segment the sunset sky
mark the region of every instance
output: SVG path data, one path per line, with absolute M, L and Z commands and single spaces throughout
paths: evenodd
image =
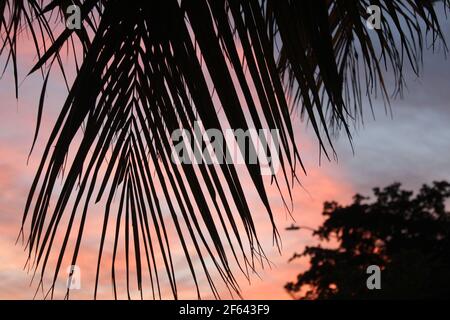
M 364 124 L 353 130 L 354 154 L 345 135 L 336 138 L 335 145 L 339 160 L 329 162 L 323 157 L 320 166 L 317 141 L 311 129 L 298 119 L 294 119 L 295 131 L 301 155 L 307 170 L 307 176 L 299 175 L 302 187 L 297 185 L 293 191 L 294 203 L 294 219 L 298 225 L 316 228 L 322 222 L 321 209 L 324 201 L 333 200 L 346 204 L 350 202 L 354 193 L 370 194 L 372 188 L 401 181 L 408 189 L 416 190 L 424 183 L 429 183 L 435 180 L 450 180 L 450 63 L 444 56 L 442 49 L 438 48 L 434 54 L 429 50 L 425 52 L 423 76 L 417 80 L 410 71 L 406 73 L 407 88 L 402 99 L 392 100 L 392 118 L 378 99 L 374 102 L 375 120 L 371 116 L 370 108 L 366 105 Z M 35 129 L 37 108 L 42 82 L 38 74 L 24 79 L 35 57 L 32 48 L 23 45 L 20 51 L 21 62 L 19 100 L 15 100 L 12 70 L 8 69 L 0 82 L 0 299 L 32 299 L 36 289 L 36 283 L 30 286 L 31 276 L 23 268 L 27 255 L 20 243 L 15 246 L 27 194 L 47 138 L 67 92 L 58 74 L 50 80 L 38 143 L 28 163 L 27 159 Z M 293 254 L 302 252 L 305 246 L 316 243 L 307 230 L 284 231 L 293 222 L 284 209 L 276 191 L 269 188 L 268 193 L 275 212 L 283 242 L 282 255 L 272 246 L 270 235 L 264 243 L 267 255 L 273 264 L 272 268 L 259 269 L 259 276 L 253 275 L 250 285 L 243 277 L 239 277 L 243 297 L 247 299 L 290 299 L 283 287 L 286 282 L 295 279 L 296 275 L 307 267 L 307 260 L 288 261 Z M 79 262 L 82 274 L 82 288 L 71 293 L 72 299 L 92 298 L 97 252 L 100 218 L 88 227 L 83 245 L 83 255 Z M 181 269 L 179 273 L 180 296 L 186 298 L 196 298 L 192 285 Z M 272 232 L 266 218 L 256 222 L 261 239 Z M 107 271 L 102 280 L 101 293 L 110 298 L 111 288 Z M 450 23 L 443 20 L 443 34 L 450 35 Z M 102 208 L 94 206 L 92 210 L 99 216 Z M 64 280 L 62 276 L 57 285 L 64 287 Z M 38 292 L 37 298 L 43 298 Z

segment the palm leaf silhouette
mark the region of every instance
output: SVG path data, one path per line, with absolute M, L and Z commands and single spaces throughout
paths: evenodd
M 14 72 L 18 97 L 17 42 L 23 32 L 30 34 L 39 60 L 29 73 L 42 72 L 43 83 L 34 142 L 38 135 L 48 81 L 55 65 L 66 77 L 61 55 L 64 47 L 76 61 L 76 77 L 72 84 L 66 80 L 69 91 L 49 138 L 27 200 L 21 230 L 28 252 L 28 267 L 39 276 L 42 287 L 52 251 L 58 254 L 49 292 L 51 298 L 65 256 L 70 254 L 72 265 L 76 264 L 90 206 L 101 201 L 105 204 L 98 255 L 97 274 L 94 296 L 96 297 L 106 238 L 111 233 L 113 250 L 111 272 L 115 299 L 117 296 L 115 263 L 122 237 L 125 243 L 127 295 L 130 299 L 130 273 L 134 273 L 141 296 L 144 273 L 149 273 L 153 298 L 161 298 L 159 265 L 163 266 L 173 298 L 179 298 L 174 262 L 166 215 L 170 218 L 200 299 L 201 293 L 198 274 L 205 276 L 213 296 L 221 297 L 215 282 L 221 280 L 233 295 L 241 293 L 231 261 L 248 277 L 258 263 L 266 263 L 248 201 L 248 195 L 235 164 L 210 165 L 174 165 L 170 157 L 173 144 L 170 134 L 180 127 L 193 133 L 195 121 L 200 120 L 205 129 L 216 128 L 223 131 L 223 122 L 216 113 L 219 105 L 231 129 L 275 129 L 280 133 L 281 174 L 271 177 L 286 203 L 292 200 L 290 191 L 297 179 L 297 167 L 303 167 L 295 141 L 290 114 L 297 109 L 307 118 L 316 133 L 322 152 L 329 158 L 334 152 L 331 135 L 343 128 L 351 139 L 349 126 L 360 118 L 364 96 L 371 97 L 380 92 L 388 104 L 389 97 L 384 78 L 388 70 L 395 76 L 395 92 L 402 91 L 404 67 L 409 64 L 418 75 L 426 35 L 434 45 L 437 40 L 444 42 L 433 0 L 344 0 L 308 0 L 304 1 L 246 0 L 163 1 L 69 0 L 36 1 L 2 0 L 0 4 L 0 53 Z M 273 227 L 273 241 L 279 245 L 279 237 L 259 165 L 246 164 L 246 170 Z M 81 8 L 82 26 L 78 31 L 64 27 L 66 8 L 74 3 Z M 383 11 L 380 31 L 366 29 L 366 7 L 377 4 Z M 62 236 L 60 251 L 56 251 L 55 238 Z M 71 234 L 75 235 L 72 253 L 67 252 L 71 241 Z M 198 257 L 201 268 L 194 267 L 193 258 Z M 213 279 L 212 268 L 222 279 Z M 75 48 L 82 48 L 82 59 Z M 61 188 L 57 187 L 58 178 L 62 180 Z M 82 131 L 82 139 L 75 139 Z

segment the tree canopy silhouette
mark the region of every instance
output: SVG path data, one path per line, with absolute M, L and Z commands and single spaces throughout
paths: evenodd
M 178 128 L 193 131 L 194 121 L 201 120 L 205 129 L 222 129 L 225 125 L 235 130 L 250 128 L 279 130 L 281 173 L 272 177 L 289 210 L 290 190 L 297 179 L 297 168 L 303 167 L 295 140 L 290 114 L 297 110 L 310 122 L 317 136 L 322 154 L 329 158 L 335 155 L 331 138 L 333 132 L 342 129 L 350 136 L 350 126 L 361 117 L 363 99 L 381 93 L 387 102 L 390 94 L 384 80 L 385 72 L 391 72 L 395 78 L 393 93 L 400 92 L 404 84 L 403 72 L 409 65 L 418 75 L 426 39 L 433 45 L 438 41 L 444 43 L 436 10 L 431 0 L 308 0 L 304 1 L 254 0 L 153 1 L 145 0 L 0 0 L 0 54 L 7 67 L 13 71 L 18 96 L 20 48 L 17 44 L 27 34 L 39 60 L 29 73 L 42 73 L 42 91 L 38 106 L 35 142 L 38 137 L 48 86 L 52 74 L 59 70 L 66 80 L 68 92 L 45 148 L 26 202 L 20 235 L 28 251 L 28 266 L 43 287 L 44 276 L 50 267 L 53 280 L 47 293 L 52 297 L 64 257 L 71 255 L 71 264 L 76 264 L 80 251 L 85 226 L 94 203 L 104 202 L 104 213 L 100 236 L 95 297 L 105 247 L 111 234 L 113 255 L 111 272 L 114 294 L 117 298 L 115 262 L 119 251 L 125 246 L 128 298 L 130 294 L 128 273 L 133 269 L 138 290 L 142 293 L 143 273 L 149 274 L 153 297 L 161 298 L 160 278 L 167 279 L 173 297 L 178 298 L 177 280 L 170 243 L 178 242 L 200 299 L 199 273 L 206 278 L 211 294 L 220 297 L 213 278 L 221 279 L 232 293 L 240 294 L 233 270 L 238 268 L 248 277 L 258 262 L 265 263 L 243 181 L 234 164 L 207 166 L 174 165 L 169 159 L 172 146 L 171 133 Z M 278 245 L 279 237 L 259 165 L 247 164 L 246 170 L 273 227 L 273 240 Z M 377 4 L 382 10 L 380 30 L 369 30 L 366 26 L 367 6 Z M 68 6 L 74 4 L 81 8 L 81 29 L 72 29 L 65 26 Z M 74 62 L 76 70 L 69 70 L 61 58 L 67 54 Z M 56 254 L 56 266 L 48 267 L 52 254 Z M 77 72 L 72 83 L 66 76 L 71 71 Z M 175 231 L 175 236 L 168 233 L 169 221 Z M 194 266 L 193 257 L 200 259 L 200 266 Z M 163 266 L 164 274 L 157 273 L 158 266 Z M 221 109 L 225 120 L 216 115 Z M 114 205 L 115 194 L 118 199 L 118 209 Z M 211 276 L 213 268 L 219 276 Z M 57 187 L 60 178 L 63 186 Z
M 356 195 L 352 204 L 344 207 L 335 202 L 325 203 L 323 214 L 326 218 L 322 226 L 313 233 L 321 240 L 337 242 L 337 246 L 323 246 L 307 247 L 302 254 L 297 254 L 292 258 L 308 257 L 311 264 L 308 270 L 298 275 L 298 280 L 287 284 L 286 289 L 295 297 L 303 299 L 385 299 L 450 298 L 450 212 L 445 209 L 450 195 L 450 184 L 446 182 L 436 182 L 431 185 L 424 185 L 415 197 L 412 192 L 401 189 L 401 184 L 395 184 L 383 189 L 374 189 L 375 200 L 368 203 L 369 198 Z M 381 290 L 369 290 L 366 285 L 366 279 L 371 275 L 366 273 L 367 268 L 372 265 L 381 267 Z

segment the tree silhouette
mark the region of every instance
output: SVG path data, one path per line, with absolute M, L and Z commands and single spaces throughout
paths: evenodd
M 395 78 L 393 93 L 401 92 L 404 83 L 403 72 L 408 65 L 419 75 L 422 51 L 427 34 L 431 43 L 444 42 L 436 10 L 431 0 L 350 0 L 346 1 L 314 0 L 301 1 L 257 0 L 150 1 L 146 0 L 0 0 L 0 54 L 15 76 L 16 96 L 19 96 L 19 40 L 29 34 L 29 42 L 35 47 L 38 60 L 29 74 L 41 72 L 43 83 L 34 142 L 38 137 L 49 80 L 54 72 L 61 71 L 66 81 L 68 93 L 49 137 L 26 202 L 20 236 L 28 251 L 28 266 L 42 285 L 52 254 L 56 254 L 56 265 L 52 267 L 53 281 L 47 294 L 53 297 L 55 283 L 70 246 L 72 266 L 77 262 L 86 222 L 93 204 L 104 201 L 104 214 L 100 237 L 95 298 L 107 236 L 113 235 L 112 283 L 117 298 L 115 262 L 124 240 L 127 274 L 127 293 L 130 298 L 128 274 L 133 268 L 140 294 L 145 269 L 149 273 L 154 298 L 161 297 L 160 278 L 167 279 L 173 298 L 179 298 L 170 242 L 179 243 L 200 299 L 199 273 L 205 277 L 214 296 L 220 297 L 213 278 L 222 279 L 231 293 L 240 293 L 233 269 L 239 269 L 248 277 L 258 262 L 263 263 L 265 255 L 260 245 L 243 180 L 234 163 L 211 166 L 174 165 L 170 160 L 172 146 L 171 133 L 180 128 L 193 132 L 195 121 L 201 120 L 205 129 L 223 129 L 226 124 L 232 129 L 261 128 L 279 130 L 281 173 L 272 177 L 286 203 L 292 201 L 290 191 L 297 179 L 297 168 L 303 167 L 295 141 L 291 119 L 291 112 L 298 111 L 312 124 L 323 154 L 329 158 L 335 156 L 330 136 L 342 128 L 351 139 L 349 127 L 361 116 L 363 96 L 371 97 L 380 92 L 387 102 L 390 95 L 384 81 L 385 72 L 391 71 Z M 259 164 L 246 164 L 246 170 L 272 225 L 274 242 L 278 244 L 279 238 Z M 366 27 L 367 9 L 373 3 L 382 9 L 381 29 L 371 30 Z M 82 22 L 80 30 L 64 27 L 69 5 L 79 5 Z M 77 70 L 68 70 L 62 55 L 69 55 Z M 76 71 L 75 81 L 66 80 L 69 71 Z M 175 230 L 175 236 L 168 234 L 168 220 Z M 194 266 L 193 257 L 200 259 L 200 267 Z M 157 273 L 158 266 L 163 266 L 165 276 Z M 63 237 L 59 246 L 55 244 L 57 237 Z M 216 115 L 221 109 L 226 120 Z M 114 205 L 115 194 L 118 199 L 118 209 Z M 239 266 L 232 269 L 231 260 Z M 62 188 L 56 187 L 61 178 Z M 219 276 L 211 275 L 213 268 Z
M 436 182 L 430 186 L 425 184 L 417 195 L 413 197 L 413 192 L 402 190 L 400 183 L 381 189 L 374 189 L 375 198 L 373 202 L 360 195 L 356 195 L 352 204 L 348 206 L 341 206 L 335 202 L 325 203 L 323 215 L 327 218 L 322 226 L 313 233 L 320 239 L 337 241 L 337 246 L 325 246 L 307 247 L 302 254 L 297 254 L 292 258 L 309 257 L 311 264 L 309 269 L 298 275 L 298 282 L 286 284 L 286 289 L 295 297 L 303 299 L 391 299 L 450 298 L 450 212 L 446 210 L 446 203 L 450 197 L 450 184 L 446 182 Z M 367 268 L 372 265 L 381 267 L 381 290 L 368 290 L 365 280 L 371 275 L 366 273 Z

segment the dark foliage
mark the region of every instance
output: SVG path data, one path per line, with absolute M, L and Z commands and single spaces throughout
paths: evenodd
M 311 263 L 310 268 L 298 276 L 297 282 L 287 284 L 286 288 L 292 295 L 305 299 L 393 299 L 450 298 L 450 212 L 446 210 L 446 203 L 450 197 L 450 184 L 446 182 L 435 182 L 432 186 L 424 185 L 415 197 L 412 192 L 401 189 L 400 183 L 381 189 L 374 189 L 375 201 L 369 203 L 367 198 L 356 195 L 352 204 L 348 206 L 341 206 L 334 202 L 325 204 L 323 213 L 326 217 L 326 222 L 313 234 L 321 240 L 337 241 L 337 248 L 326 248 L 321 246 L 307 247 L 303 253 L 293 258 L 308 257 Z M 366 280 L 370 275 L 366 274 L 366 268 L 371 265 L 378 265 L 381 269 L 381 290 L 368 290 Z

